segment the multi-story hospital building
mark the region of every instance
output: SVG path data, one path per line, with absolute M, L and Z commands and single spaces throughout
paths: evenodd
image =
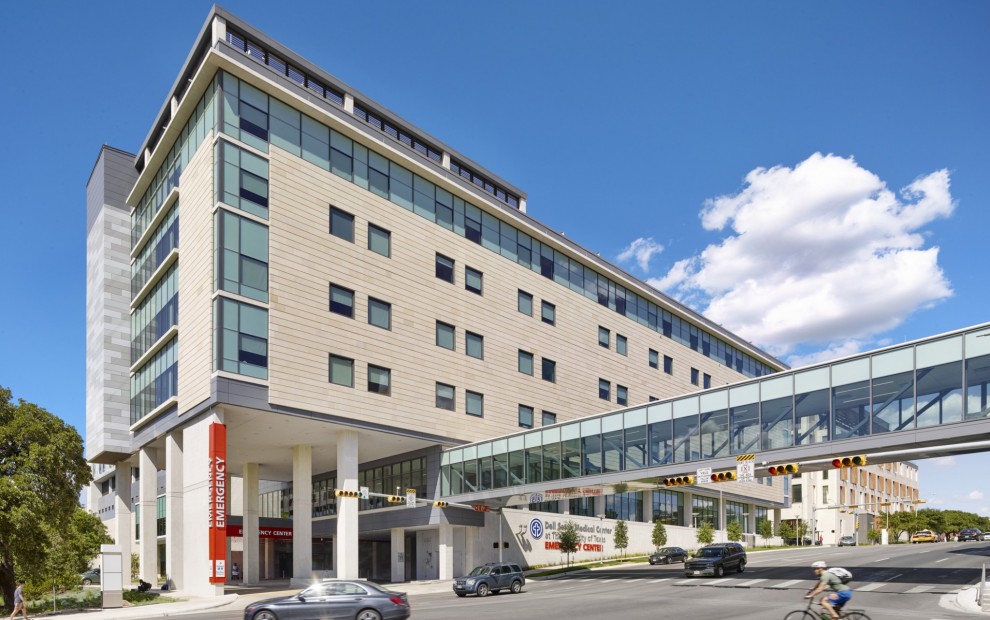
M 422 501 L 416 507 L 334 497 L 334 488 L 437 498 L 444 449 L 784 370 L 782 363 L 529 216 L 525 192 L 232 15 L 213 8 L 146 137 L 134 154 L 104 146 L 87 185 L 87 456 L 96 469 L 88 506 L 106 520 L 126 555 L 139 552 L 143 579 L 165 575 L 181 590 L 209 595 L 222 588 L 214 547 L 218 531 L 225 566 L 237 562 L 245 581 L 327 574 L 397 580 L 450 577 L 474 562 L 493 560 L 492 529 L 501 514 L 439 508 Z M 646 522 L 661 517 L 673 528 L 690 528 L 701 513 L 717 523 L 735 510 L 766 517 L 790 498 L 779 479 L 739 485 L 717 509 L 718 491 L 630 490 L 547 502 L 532 509 L 598 521 L 614 517 Z M 508 552 L 525 562 L 527 550 L 513 545 Z M 492 485 L 512 485 L 497 473 Z M 217 529 L 218 508 L 227 518 Z

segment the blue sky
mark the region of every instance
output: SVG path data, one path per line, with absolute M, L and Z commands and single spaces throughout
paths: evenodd
M 532 2 L 464 3 L 425 1 L 373 3 L 231 2 L 227 8 L 418 126 L 527 192 L 529 213 L 795 365 L 990 321 L 985 251 L 990 212 L 985 198 L 990 152 L 990 2 L 870 2 Z M 6 202 L 0 257 L 5 300 L 0 306 L 0 383 L 22 398 L 39 403 L 83 430 L 85 425 L 85 185 L 101 144 L 138 150 L 210 8 L 209 2 L 2 3 L 0 34 L 13 58 L 0 89 L 6 141 L 0 155 Z M 990 469 L 990 455 L 921 462 L 923 495 L 934 505 L 990 514 L 981 476 L 959 475 L 960 471 Z

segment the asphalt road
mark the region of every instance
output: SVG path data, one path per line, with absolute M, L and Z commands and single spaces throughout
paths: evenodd
M 524 620 L 542 618 L 588 619 L 673 617 L 688 620 L 713 620 L 727 618 L 762 620 L 783 618 L 788 611 L 804 607 L 803 593 L 815 583 L 810 564 L 819 559 L 850 570 L 854 576 L 854 598 L 850 608 L 865 610 L 873 620 L 904 618 L 935 620 L 974 617 L 940 606 L 940 599 L 978 581 L 983 562 L 990 562 L 990 542 L 785 550 L 750 554 L 746 572 L 721 578 L 684 578 L 682 565 L 662 566 L 641 565 L 583 572 L 566 578 L 528 582 L 521 595 L 500 594 L 481 599 L 476 597 L 456 598 L 452 592 L 410 595 L 414 619 Z M 244 598 L 236 608 L 184 616 L 197 619 L 242 619 L 241 609 L 256 597 Z

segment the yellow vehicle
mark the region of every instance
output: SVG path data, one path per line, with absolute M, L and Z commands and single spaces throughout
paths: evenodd
M 935 542 L 935 535 L 931 531 L 927 530 L 922 530 L 915 532 L 911 539 L 911 543 Z

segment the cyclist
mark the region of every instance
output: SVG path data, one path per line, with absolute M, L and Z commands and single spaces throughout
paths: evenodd
M 847 585 L 842 583 L 840 578 L 827 570 L 827 564 L 823 561 L 816 561 L 811 566 L 819 580 L 818 584 L 806 594 L 805 598 L 813 598 L 827 588 L 831 588 L 833 592 L 822 597 L 821 604 L 834 620 L 841 617 L 840 613 L 843 606 L 851 599 L 852 589 Z

